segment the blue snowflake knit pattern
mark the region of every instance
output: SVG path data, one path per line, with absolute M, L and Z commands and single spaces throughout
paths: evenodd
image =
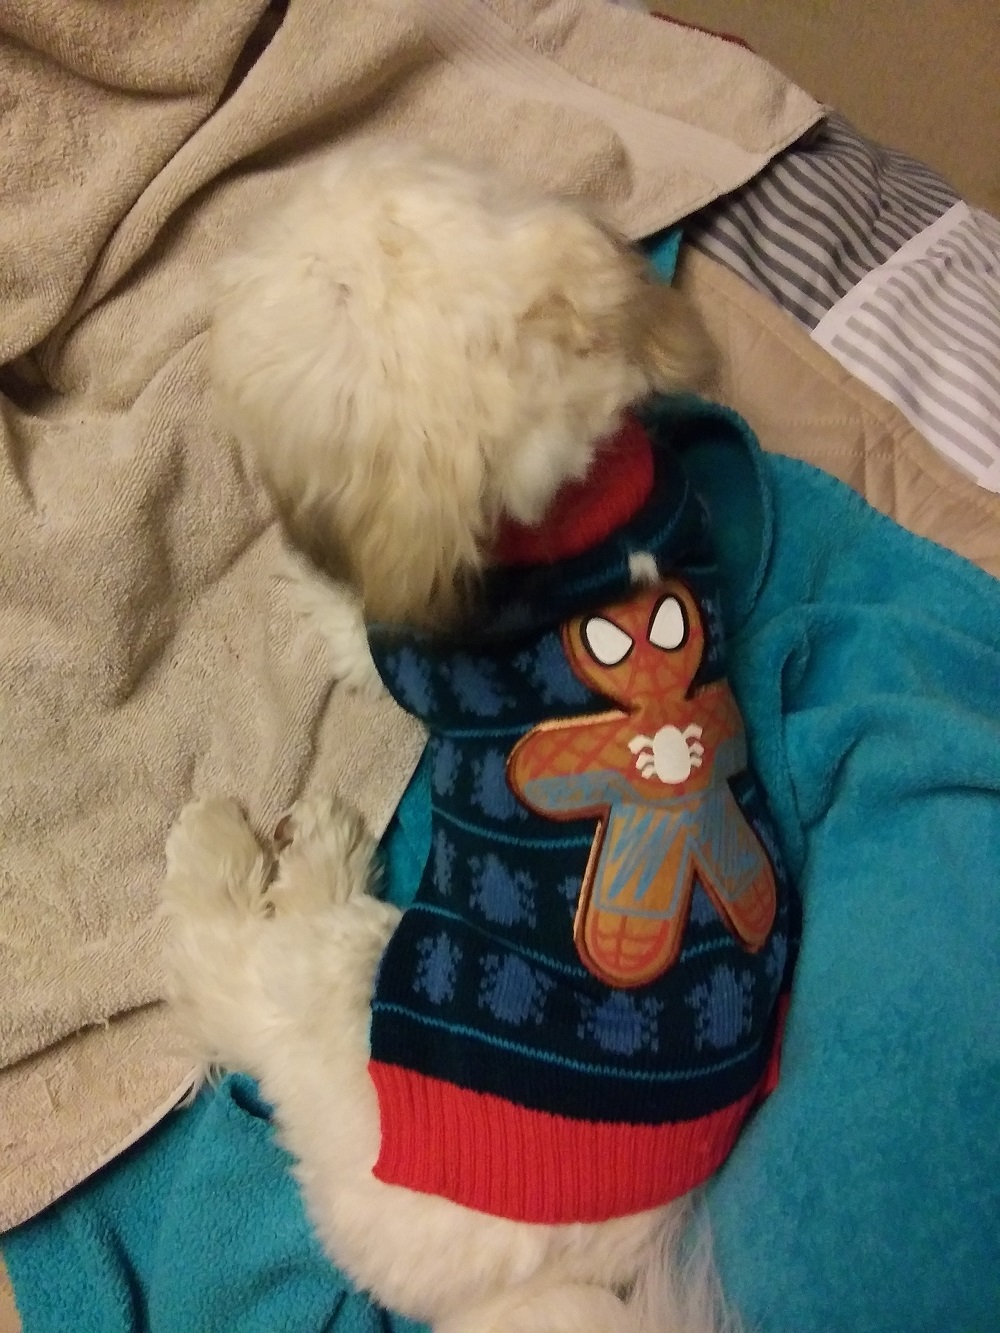
M 583 610 L 612 603 L 629 588 L 629 554 L 637 549 L 653 554 L 661 569 L 683 577 L 705 610 L 706 644 L 701 676 L 705 684 L 723 673 L 722 627 L 705 516 L 671 453 L 656 451 L 656 495 L 628 526 L 592 552 L 522 575 L 500 570 L 484 591 L 489 611 L 481 625 L 454 643 L 415 634 L 372 634 L 375 661 L 395 698 L 427 724 L 433 835 L 424 877 L 383 958 L 372 1009 L 372 1059 L 553 1114 L 607 1122 L 642 1124 L 697 1118 L 738 1100 L 758 1083 L 770 1052 L 776 996 L 786 983 L 793 933 L 787 886 L 783 884 L 772 937 L 755 956 L 736 944 L 705 891 L 696 886 L 679 958 L 661 977 L 632 991 L 615 991 L 585 968 L 574 945 L 573 919 L 596 828 L 594 818 L 545 819 L 518 800 L 507 781 L 507 759 L 518 740 L 541 721 L 604 712 L 609 704 L 572 673 L 560 639 L 560 625 Z M 730 783 L 747 823 L 773 846 L 764 800 L 752 775 L 742 771 Z

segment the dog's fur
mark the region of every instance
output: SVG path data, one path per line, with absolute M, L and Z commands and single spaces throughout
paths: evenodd
M 252 450 L 298 545 L 361 591 L 366 618 L 436 625 L 453 613 L 487 556 L 502 513 L 528 525 L 541 519 L 559 486 L 587 474 L 598 440 L 613 431 L 624 408 L 652 392 L 688 386 L 704 371 L 706 339 L 676 291 L 654 279 L 641 257 L 584 207 L 532 194 L 492 172 L 474 170 L 418 149 L 376 143 L 335 154 L 259 230 L 252 245 L 223 266 L 210 340 L 211 374 L 224 423 Z
M 495 176 L 412 149 L 378 145 L 336 154 L 260 230 L 255 244 L 225 265 L 211 338 L 213 379 L 224 419 L 256 456 L 297 542 L 351 590 L 298 568 L 299 600 L 327 637 L 339 677 L 363 685 L 375 674 L 364 639 L 364 616 L 440 627 L 460 611 L 487 559 L 501 516 L 537 522 L 564 481 L 581 478 L 628 405 L 652 392 L 690 384 L 705 365 L 705 341 L 674 293 L 652 280 L 643 262 L 607 225 L 579 206 L 534 195 Z M 278 856 L 262 851 L 235 804 L 214 798 L 187 806 L 168 840 L 165 908 L 171 923 L 168 970 L 175 1009 L 202 1059 L 256 1074 L 292 1154 L 311 1216 L 332 1259 L 380 1301 L 445 1333 L 702 1333 L 718 1325 L 717 1301 L 704 1249 L 676 1265 L 686 1204 L 598 1224 L 532 1225 L 481 1215 L 445 1200 L 381 1183 L 371 1174 L 379 1148 L 379 1111 L 367 1068 L 370 1001 L 375 969 L 399 913 L 371 894 L 373 845 L 356 814 L 330 801 L 300 802 L 283 823 Z

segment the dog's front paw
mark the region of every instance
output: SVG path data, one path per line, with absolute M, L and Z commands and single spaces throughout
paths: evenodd
M 375 843 L 361 816 L 354 808 L 334 797 L 313 797 L 299 800 L 279 822 L 273 835 L 279 851 L 278 873 L 268 895 L 278 912 L 319 910 L 348 900 L 353 894 L 367 892 L 371 881 Z
M 210 797 L 192 801 L 184 807 L 169 834 L 166 845 L 167 874 L 163 890 L 164 905 L 169 909 L 203 910 L 220 907 L 257 913 L 263 909 L 262 895 L 267 875 L 267 862 L 238 804 L 229 798 Z
M 285 551 L 278 576 L 288 589 L 294 611 L 309 627 L 324 639 L 331 670 L 335 681 L 351 690 L 377 696 L 386 692 L 374 663 L 368 642 L 362 605 L 358 596 L 348 585 L 331 579 L 299 553 Z

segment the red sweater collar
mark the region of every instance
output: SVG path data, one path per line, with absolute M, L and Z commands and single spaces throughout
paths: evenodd
M 588 474 L 582 481 L 568 484 L 557 495 L 540 525 L 529 529 L 510 519 L 502 524 L 494 554 L 495 562 L 504 566 L 546 564 L 580 554 L 596 545 L 629 520 L 644 504 L 652 489 L 654 474 L 652 447 L 644 429 L 632 416 L 626 416 L 618 432 L 600 447 Z

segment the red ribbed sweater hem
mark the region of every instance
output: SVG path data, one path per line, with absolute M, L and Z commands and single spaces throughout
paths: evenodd
M 369 1067 L 377 1092 L 381 1115 L 381 1151 L 373 1173 L 381 1181 L 440 1196 L 478 1211 L 539 1225 L 601 1221 L 661 1206 L 703 1183 L 727 1157 L 753 1104 L 771 1092 L 777 1081 L 780 1029 L 769 1065 L 758 1085 L 737 1102 L 695 1120 L 653 1125 L 588 1122 L 528 1109 L 493 1095 L 476 1092 L 393 1065 L 371 1060 Z

